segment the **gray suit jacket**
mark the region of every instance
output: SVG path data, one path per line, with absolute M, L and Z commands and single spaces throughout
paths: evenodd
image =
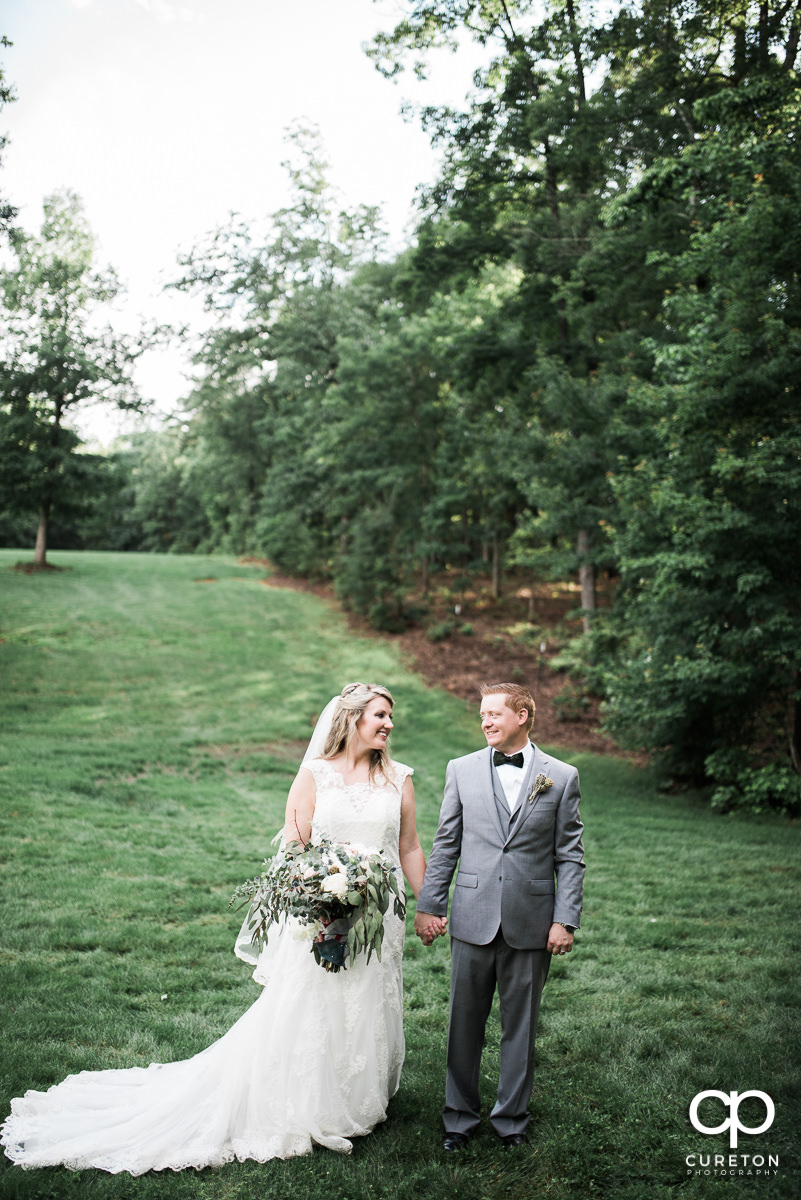
M 502 789 L 493 768 L 490 747 L 449 762 L 439 825 L 417 904 L 418 911 L 446 915 L 450 885 L 458 861 L 459 865 L 450 918 L 450 933 L 460 940 L 479 945 L 489 944 L 502 926 L 505 942 L 517 949 L 544 949 L 553 920 L 578 927 L 582 903 L 584 868 L 579 781 L 576 768 L 544 754 L 535 745 L 533 761 L 521 789 L 521 802 L 512 825 L 501 817 Z M 553 779 L 553 786 L 530 803 L 526 799 L 539 772 Z M 501 804 L 496 803 L 496 787 L 500 794 Z

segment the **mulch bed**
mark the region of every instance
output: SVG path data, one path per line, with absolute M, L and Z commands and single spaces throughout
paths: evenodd
M 535 740 L 544 744 L 567 746 L 574 750 L 634 758 L 640 757 L 623 751 L 609 738 L 600 733 L 600 699 L 581 693 L 582 706 L 568 704 L 568 719 L 553 702 L 562 694 L 580 694 L 576 681 L 548 667 L 546 661 L 557 653 L 557 647 L 550 645 L 546 632 L 543 651 L 533 652 L 503 630 L 505 625 L 526 620 L 528 601 L 513 594 L 507 601 L 489 608 L 467 602 L 458 619 L 472 627 L 473 634 L 454 632 L 444 640 L 433 641 L 421 627 L 413 627 L 400 633 L 378 633 L 364 618 L 346 612 L 349 626 L 360 635 L 378 637 L 397 643 L 412 668 L 430 683 L 475 704 L 478 713 L 480 684 L 513 681 L 529 687 L 536 701 Z M 534 617 L 538 629 L 551 630 L 573 624 L 566 615 L 577 607 L 577 599 L 571 589 L 555 590 L 550 584 L 534 592 Z M 337 604 L 332 586 L 278 573 L 263 559 L 242 560 L 264 565 L 272 572 L 263 581 L 266 586 L 300 590 Z M 447 612 L 429 614 L 429 620 L 445 619 Z
M 60 567 L 49 563 L 39 564 L 32 562 L 17 562 L 11 569 L 15 571 L 29 575 L 44 571 L 60 571 L 71 570 L 72 568 Z

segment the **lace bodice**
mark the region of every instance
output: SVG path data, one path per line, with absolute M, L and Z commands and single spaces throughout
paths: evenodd
M 402 789 L 406 778 L 414 772 L 402 763 L 392 762 L 387 781 L 366 782 L 349 784 L 329 761 L 315 758 L 304 765 L 315 778 L 316 800 L 312 828 L 312 838 L 326 835 L 335 840 L 360 846 L 372 851 L 380 850 L 400 869 L 399 846 Z

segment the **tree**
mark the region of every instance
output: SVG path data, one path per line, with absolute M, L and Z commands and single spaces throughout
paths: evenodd
M 337 380 L 340 340 L 354 335 L 370 321 L 383 286 L 379 273 L 368 270 L 382 239 L 377 212 L 369 207 L 341 208 L 327 178 L 327 164 L 317 131 L 300 127 L 289 132 L 290 156 L 285 164 L 291 180 L 291 202 L 270 217 L 261 241 L 243 221 L 217 233 L 183 262 L 185 273 L 176 286 L 202 292 L 215 319 L 196 358 L 200 379 L 188 401 L 195 458 L 206 467 L 204 498 L 215 544 L 241 550 L 263 547 L 283 569 L 327 575 L 332 538 L 327 501 L 330 496 L 328 468 L 315 451 L 325 398 Z
M 0 197 L 0 232 L 8 236 L 13 221 L 17 214 L 18 210 Z M 0 112 L 7 103 L 13 102 L 16 98 L 13 88 L 6 83 L 4 71 L 0 67 Z M 7 143 L 7 138 L 0 134 L 0 163 L 2 158 L 2 153 Z M 13 44 L 4 36 L 0 36 L 0 46 L 9 47 Z
M 611 369 L 608 381 L 599 383 L 599 371 L 620 353 L 620 338 L 601 337 L 599 314 L 620 313 L 621 328 L 627 320 L 612 294 L 618 280 L 597 270 L 595 246 L 601 232 L 603 205 L 625 188 L 632 171 L 643 167 L 665 138 L 686 136 L 680 117 L 651 122 L 642 104 L 638 120 L 655 133 L 634 143 L 621 117 L 612 41 L 600 27 L 587 25 L 580 4 L 476 3 L 468 0 L 413 4 L 408 18 L 377 41 L 372 54 L 387 73 L 399 71 L 404 54 L 451 42 L 461 28 L 482 44 L 495 47 L 496 56 L 479 78 L 469 112 L 425 110 L 422 119 L 446 153 L 443 176 L 429 195 L 430 215 L 419 242 L 420 274 L 433 273 L 438 289 L 462 289 L 492 264 L 505 263 L 517 274 L 517 287 L 508 289 L 494 323 L 482 325 L 473 379 L 460 384 L 484 399 L 486 424 L 498 426 L 499 411 L 520 433 L 508 463 L 521 486 L 513 558 L 519 564 L 543 563 L 541 542 L 560 544 L 559 564 L 579 573 L 586 620 L 595 606 L 595 572 L 608 552 L 598 528 L 611 503 L 607 475 L 616 451 L 603 434 L 622 409 L 627 391 Z M 606 66 L 606 80 L 592 93 L 589 80 Z M 645 312 L 656 313 L 661 295 L 656 291 Z M 491 361 L 494 386 L 487 386 L 487 363 Z M 664 100 L 651 96 L 651 110 Z
M 801 577 L 797 544 L 801 518 L 801 275 L 801 243 L 796 216 L 801 199 L 801 157 L 797 139 L 801 94 L 794 77 L 777 69 L 695 107 L 706 131 L 676 160 L 654 166 L 625 204 L 635 225 L 644 210 L 682 204 L 691 215 L 692 231 L 685 253 L 659 263 L 671 286 L 663 304 L 672 339 L 656 349 L 657 377 L 635 400 L 649 415 L 659 444 L 648 459 L 619 464 L 614 547 L 622 563 L 623 585 L 615 619 L 622 634 L 621 648 L 609 672 L 609 723 L 618 736 L 660 752 L 675 773 L 715 785 L 713 800 L 721 806 L 798 808 L 801 800 Z
M 68 418 L 80 404 L 110 402 L 123 409 L 138 409 L 142 406 L 131 379 L 131 366 L 144 347 L 100 324 L 100 312 L 118 293 L 120 287 L 112 271 L 100 272 L 93 267 L 94 243 L 77 195 L 65 191 L 51 196 L 44 201 L 44 219 L 39 238 L 17 230 L 11 238 L 16 264 L 0 273 L 0 298 L 5 324 L 0 340 L 0 455 L 3 461 L 4 506 L 19 511 L 39 511 L 35 564 L 45 566 L 50 515 L 55 506 L 74 506 L 85 490 L 78 435 L 68 425 Z
M 497 50 L 466 113 L 425 110 L 422 119 L 444 150 L 444 175 L 429 195 L 429 213 L 419 241 L 418 292 L 462 290 L 491 263 L 509 262 L 520 270 L 520 287 L 505 300 L 499 329 L 516 330 L 517 345 L 496 335 L 496 387 L 485 392 L 488 405 L 516 406 L 524 446 L 508 460 L 529 501 L 513 543 L 518 562 L 534 563 L 555 549 L 587 569 L 606 561 L 624 572 L 615 609 L 586 644 L 606 656 L 610 725 L 617 734 L 661 752 L 695 782 L 715 782 L 715 803 L 798 805 L 801 737 L 797 553 L 799 465 L 798 380 L 798 90 L 794 72 L 801 30 L 800 4 L 674 4 L 659 0 L 617 6 L 600 24 L 575 0 L 536 6 L 521 0 L 412 0 L 396 29 L 378 38 L 372 52 L 384 73 L 396 74 L 409 53 L 420 61 L 433 46 L 457 45 L 463 33 Z M 487 358 L 486 326 L 480 332 L 481 356 Z

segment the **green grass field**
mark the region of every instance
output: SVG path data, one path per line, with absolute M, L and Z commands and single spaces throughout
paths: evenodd
M 231 947 L 242 916 L 226 907 L 233 887 L 256 870 L 282 820 L 285 796 L 318 710 L 346 681 L 364 677 L 389 684 L 396 697 L 394 756 L 415 766 L 420 835 L 427 851 L 433 838 L 447 759 L 482 745 L 476 711 L 416 678 L 389 643 L 353 637 L 337 611 L 312 596 L 263 586 L 260 569 L 225 558 L 59 553 L 51 557 L 67 570 L 27 575 L 10 570 L 22 553 L 0 551 L 0 857 L 3 883 L 0 1110 L 29 1087 L 44 1089 L 72 1071 L 186 1058 L 222 1035 L 259 992 Z M 530 1147 L 504 1154 L 489 1129 L 455 1161 L 439 1151 L 449 962 L 444 938 L 429 951 L 410 937 L 405 958 L 407 1061 L 387 1122 L 345 1157 L 324 1150 L 296 1160 L 133 1178 L 59 1169 L 25 1172 L 1 1160 L 0 1196 L 22 1198 L 264 1200 L 467 1200 L 746 1196 L 799 1196 L 799 828 L 778 818 L 721 818 L 687 797 L 658 796 L 649 773 L 619 761 L 549 747 L 580 766 L 588 868 L 584 923 L 572 957 L 554 962 L 543 1003 Z M 780 1156 L 777 1175 L 688 1175 L 687 1154 L 730 1155 L 727 1136 L 702 1136 L 691 1127 L 687 1111 L 696 1092 L 767 1091 L 777 1105 L 774 1125 L 760 1137 L 741 1136 L 737 1154 Z M 495 1091 L 498 1027 L 493 1017 L 483 1067 L 488 1111 Z M 764 1109 L 747 1100 L 740 1111 L 744 1124 L 759 1124 Z M 712 1105 L 701 1113 L 711 1125 L 724 1118 Z

